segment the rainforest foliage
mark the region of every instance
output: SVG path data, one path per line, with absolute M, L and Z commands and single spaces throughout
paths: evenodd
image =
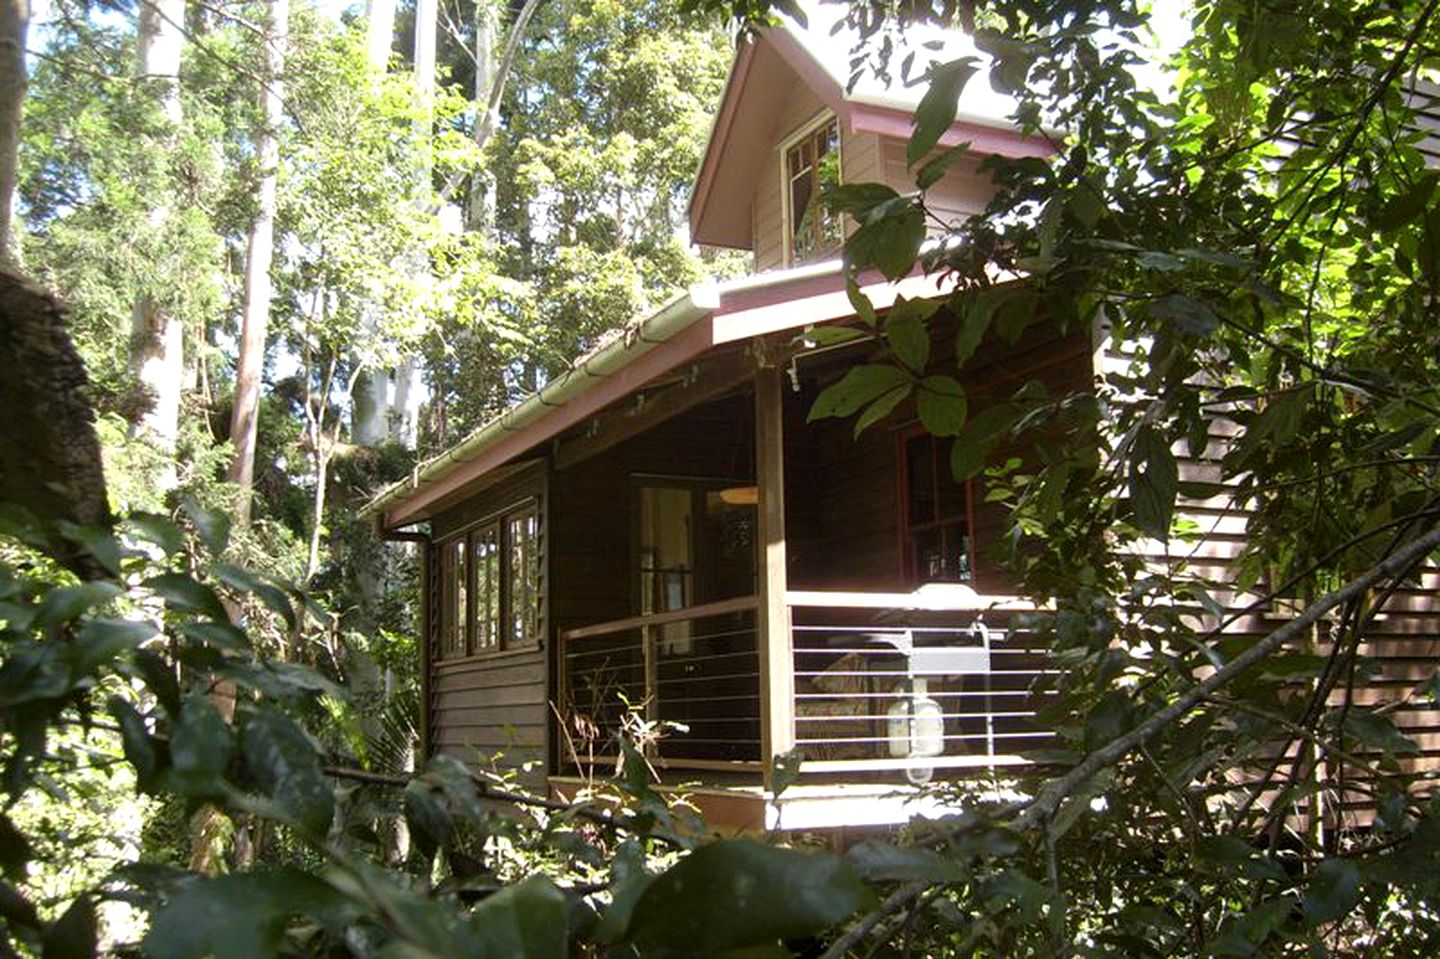
M 911 395 L 926 427 L 951 442 L 953 471 L 1010 508 L 1009 561 L 1047 611 L 1027 626 L 1053 650 L 1057 743 L 995 801 L 836 853 L 790 838 L 720 839 L 654 784 L 638 750 L 577 803 L 562 803 L 443 758 L 415 764 L 414 570 L 404 547 L 380 547 L 352 517 L 375 488 L 560 368 L 572 353 L 696 276 L 741 265 L 687 250 L 676 228 L 731 49 L 718 14 L 750 27 L 792 3 L 554 3 L 445 8 L 438 86 L 409 70 L 413 13 L 380 33 L 406 50 L 377 65 L 364 21 L 274 4 L 55 4 L 31 27 L 16 210 L 4 280 L 0 356 L 20 357 L 59 309 L 10 283 L 19 269 L 60 295 L 74 344 L 47 381 L 16 360 L 4 373 L 16 389 L 88 377 L 110 508 L 81 515 L 52 495 L 0 510 L 0 916 L 5 954 L 480 956 L 543 955 L 1170 955 L 1435 954 L 1440 828 L 1420 754 L 1437 693 L 1432 643 L 1376 639 L 1404 602 L 1434 602 L 1440 448 L 1440 176 L 1427 152 L 1440 2 L 1196 2 L 1162 72 L 1144 70 L 1149 15 L 1134 1 L 852 4 L 858 68 L 908 72 L 928 83 L 909 152 L 916 190 L 847 183 L 828 197 L 851 221 L 847 265 L 900 277 L 918 265 L 955 278 L 956 360 L 932 362 L 926 330 L 938 307 L 911 303 L 879 315 L 854 291 L 858 333 L 878 333 L 887 355 L 837 381 L 812 413 L 878 421 Z M 998 192 L 987 210 L 925 247 L 926 190 L 965 149 L 935 149 L 967 82 L 1014 95 L 1017 123 L 1055 145 L 1049 159 L 985 160 Z M 989 337 L 1016 340 L 1035 323 L 1085 332 L 1106 322 L 1118 355 L 1092 389 L 1061 396 L 1027 383 L 1000 403 L 969 410 L 961 367 Z M 278 189 L 252 487 L 227 481 L 235 381 L 264 179 Z M 922 17 L 968 29 L 990 62 L 891 63 L 891 40 Z M 1202 561 L 1212 536 L 1180 513 L 1197 502 L 1253 514 L 1244 553 L 1221 573 Z M 37 420 L 2 452 L 7 490 L 21 458 L 48 453 L 62 424 Z M 1241 641 L 1219 631 L 1224 599 L 1248 594 L 1269 625 Z M 493 136 L 471 98 L 479 75 L 507 79 Z M 1410 660 L 1417 678 L 1374 684 L 1380 654 Z M 1182 476 L 1181 454 L 1209 451 L 1209 475 Z M 384 441 L 354 434 L 379 403 Z M 265 123 L 265 93 L 283 93 L 279 126 Z

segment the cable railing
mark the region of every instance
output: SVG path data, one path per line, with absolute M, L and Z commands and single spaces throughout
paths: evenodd
M 1024 764 L 1021 753 L 1047 744 L 1054 736 L 1036 722 L 1036 708 L 1047 673 L 1045 653 L 1017 624 L 1017 616 L 1032 608 L 1014 598 L 961 595 L 928 598 L 909 594 L 794 592 L 788 595 L 792 620 L 795 701 L 793 742 L 805 755 L 801 774 L 903 773 L 914 783 L 927 781 L 942 770 Z
M 787 596 L 793 669 L 793 743 L 804 754 L 801 775 L 881 777 L 902 773 L 914 783 L 924 782 L 946 770 L 1008 766 L 1027 762 L 1021 754 L 1053 742 L 1053 734 L 1035 720 L 1050 670 L 1044 647 L 1023 626 L 1023 616 L 1034 608 L 1011 597 L 791 591 Z M 762 768 L 762 711 L 755 596 L 569 629 L 560 634 L 561 685 L 556 710 L 560 721 L 562 759 L 571 767 L 612 762 L 621 733 L 639 743 L 656 766 L 757 772 Z
M 750 596 L 587 626 L 560 632 L 561 689 L 557 707 L 562 728 L 562 752 L 567 764 L 578 766 L 613 761 L 616 740 L 622 732 L 640 744 L 648 758 L 660 765 L 682 768 L 758 769 L 761 756 L 759 666 L 756 637 L 756 597 Z

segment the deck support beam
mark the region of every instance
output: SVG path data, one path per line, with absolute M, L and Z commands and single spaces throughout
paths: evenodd
M 761 745 L 765 789 L 771 789 L 773 758 L 789 751 L 794 746 L 793 641 L 787 595 L 787 573 L 784 488 L 784 446 L 782 372 L 776 365 L 762 365 L 755 375 L 756 476 L 759 493 L 758 514 L 758 606 L 756 619 L 759 654 Z

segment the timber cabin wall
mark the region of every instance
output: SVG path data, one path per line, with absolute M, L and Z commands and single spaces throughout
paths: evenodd
M 545 762 L 549 752 L 549 678 L 547 666 L 550 616 L 545 604 L 550 580 L 548 568 L 548 501 L 545 463 L 538 461 L 438 514 L 433 520 L 428 592 L 430 600 L 428 659 L 427 745 L 432 754 L 449 754 L 472 766 L 488 767 L 491 756 L 503 752 L 503 767 L 518 770 L 529 762 L 533 767 L 521 773 L 521 781 L 533 788 L 545 783 Z M 443 590 L 440 585 L 445 567 L 439 556 L 445 545 L 477 524 L 529 500 L 539 506 L 541 629 L 538 643 L 450 659 L 441 656 Z

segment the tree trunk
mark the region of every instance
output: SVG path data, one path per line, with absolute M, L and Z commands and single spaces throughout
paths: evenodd
M 0 263 L 0 368 L 7 372 L 0 379 L 0 502 L 20 505 L 46 524 L 61 520 L 84 526 L 108 526 L 110 517 L 99 442 L 93 427 L 93 413 L 85 391 L 87 379 L 84 367 L 66 332 L 64 310 L 50 294 Z M 106 574 L 97 563 L 57 537 L 50 551 L 71 569 L 88 578 Z
M 393 47 L 394 25 L 396 10 L 396 0 L 369 0 L 367 16 L 367 62 L 371 69 L 382 74 L 387 71 Z
M 138 297 L 132 313 L 132 369 L 151 400 L 138 425 L 165 453 L 173 453 L 179 427 L 180 406 L 186 372 L 184 357 L 184 327 L 181 319 L 162 307 L 148 291 Z M 183 118 L 179 84 L 179 72 L 183 48 L 182 26 L 185 15 L 185 0 L 148 0 L 139 7 L 139 72 L 156 89 L 158 103 L 170 129 L 164 149 L 173 147 L 173 135 Z M 167 200 L 161 200 L 149 213 L 150 226 L 161 234 L 172 213 Z M 162 489 L 170 489 L 177 483 L 173 459 L 169 457 L 156 480 Z
M 474 100 L 476 115 L 475 135 L 477 144 L 483 145 L 488 133 L 496 127 L 498 110 L 492 107 L 492 94 L 498 70 L 496 44 L 498 33 L 498 12 L 495 4 L 486 0 L 477 0 L 475 10 L 475 77 Z M 484 163 L 472 174 L 466 206 L 466 230 L 488 235 L 493 229 L 495 220 L 495 179 Z
M 418 437 L 419 410 L 422 392 L 420 363 L 413 355 L 404 359 L 397 368 L 392 418 L 392 439 L 407 449 L 415 449 Z
M 0 263 L 13 262 L 12 247 L 18 248 L 18 241 L 11 235 L 14 220 L 20 126 L 27 85 L 25 53 L 29 13 L 28 0 L 0 0 Z
M 242 337 L 237 365 L 234 408 L 230 430 L 235 451 L 228 478 L 242 489 L 235 519 L 240 526 L 250 522 L 261 378 L 273 288 L 269 272 L 273 258 L 279 157 L 278 136 L 283 110 L 282 82 L 288 26 L 289 0 L 270 0 L 266 30 L 262 127 L 257 133 L 255 147 L 260 170 L 257 212 L 247 237 L 247 257 L 244 284 Z
M 383 370 L 365 369 L 359 374 L 352 399 L 351 439 L 358 445 L 372 447 L 385 441 L 389 432 L 388 378 Z M 395 0 L 370 0 L 367 24 L 367 64 L 376 78 L 382 78 L 387 71 L 392 51 L 396 8 Z M 363 324 L 366 340 L 374 340 L 379 327 L 376 305 L 370 304 L 364 308 Z

